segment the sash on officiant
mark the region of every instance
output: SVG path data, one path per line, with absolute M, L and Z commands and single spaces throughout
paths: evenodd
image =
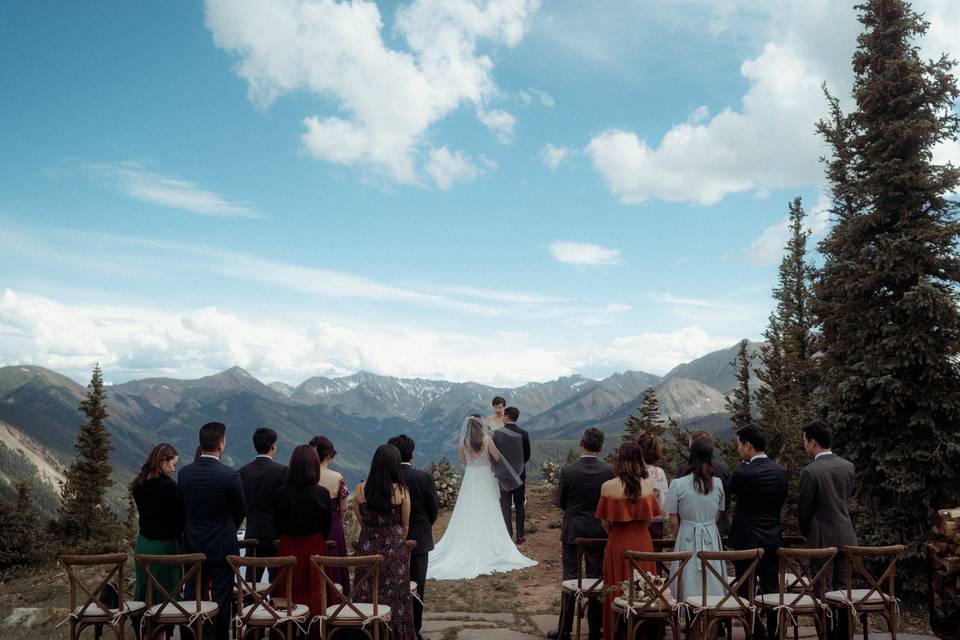
M 495 460 L 491 455 L 491 461 L 495 475 L 503 491 L 511 491 L 520 487 L 523 483 L 520 476 L 524 469 L 524 459 L 522 435 L 506 428 L 499 428 L 493 431 L 493 441 L 500 453 L 500 460 Z

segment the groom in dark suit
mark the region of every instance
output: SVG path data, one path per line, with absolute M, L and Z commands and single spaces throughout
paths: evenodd
M 239 469 L 247 511 L 247 519 L 245 537 L 258 540 L 256 551 L 257 557 L 271 557 L 277 555 L 277 549 L 274 543 L 279 537 L 274 522 L 273 495 L 283 482 L 287 467 L 274 461 L 277 450 L 277 434 L 272 428 L 260 427 L 253 432 L 252 441 L 257 454 L 255 459 Z M 259 582 L 263 569 L 255 569 L 255 576 Z
M 580 443 L 580 459 L 561 468 L 557 491 L 557 504 L 563 511 L 561 531 L 563 580 L 572 580 L 577 578 L 577 538 L 608 538 L 595 514 L 601 491 L 601 485 L 614 477 L 613 467 L 600 459 L 604 441 L 604 432 L 594 427 L 584 430 Z M 602 602 L 591 599 L 587 613 L 590 640 L 597 640 L 602 637 Z M 567 614 L 559 622 L 558 629 L 547 633 L 547 637 L 568 639 L 571 631 L 574 602 L 567 602 L 563 608 Z M 603 551 L 597 550 L 585 557 L 586 567 L 585 577 L 598 578 L 602 576 Z
M 769 594 L 778 592 L 778 549 L 782 546 L 781 513 L 787 494 L 788 474 L 782 466 L 767 457 L 765 451 L 768 438 L 765 430 L 754 424 L 750 424 L 737 431 L 737 449 L 742 461 L 730 477 L 727 489 L 736 499 L 736 507 L 727 543 L 731 549 L 740 550 L 761 548 L 765 551 L 759 563 L 760 593 Z M 734 564 L 738 579 L 749 565 L 751 561 L 739 561 Z M 772 629 L 771 623 L 775 624 L 776 616 L 768 617 L 767 629 Z M 755 637 L 759 640 L 765 637 L 761 626 Z
M 439 512 L 439 501 L 433 478 L 429 473 L 413 468 L 412 463 L 415 442 L 405 434 L 391 438 L 388 442 L 400 451 L 401 461 L 401 477 L 410 495 L 410 507 L 408 540 L 414 540 L 418 543 L 411 555 L 410 564 L 410 579 L 416 582 L 419 599 L 413 603 L 415 629 L 419 640 L 425 640 L 420 634 L 422 626 L 422 618 L 429 553 L 434 547 L 432 527 L 436 520 Z
M 182 468 L 178 476 L 178 487 L 183 498 L 186 514 L 183 542 L 183 553 L 203 553 L 206 557 L 201 570 L 201 583 L 212 582 L 211 597 L 219 606 L 216 627 L 216 640 L 226 640 L 231 626 L 233 597 L 233 573 L 226 561 L 226 555 L 239 555 L 237 531 L 246 514 L 244 494 L 239 472 L 219 461 L 225 448 L 225 426 L 218 422 L 204 424 L 199 433 L 201 455 L 196 461 Z M 195 580 L 190 580 L 186 585 L 184 594 L 186 601 L 195 599 Z
M 513 530 L 511 514 L 511 502 L 516 512 L 516 541 L 518 545 L 525 541 L 525 481 L 526 477 L 525 466 L 530 458 L 530 445 L 528 432 L 516 425 L 520 412 L 516 407 L 507 407 L 504 411 L 505 420 L 504 429 L 522 437 L 522 462 L 518 460 L 510 460 L 510 464 L 514 467 L 522 483 L 519 487 L 509 491 L 501 490 L 500 497 L 500 502 L 503 515 L 509 535 L 513 537 Z M 499 445 L 498 440 L 498 429 L 493 432 L 494 443 Z

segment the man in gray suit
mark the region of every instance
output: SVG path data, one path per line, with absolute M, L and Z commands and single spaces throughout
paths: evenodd
M 801 473 L 797 508 L 800 532 L 804 535 L 810 548 L 837 547 L 841 552 L 844 545 L 857 545 L 857 539 L 848 510 L 848 502 L 854 487 L 855 471 L 854 464 L 832 453 L 832 430 L 827 424 L 815 420 L 803 428 L 804 448 L 813 461 L 804 468 Z M 827 576 L 827 583 L 831 590 L 845 589 L 844 579 L 845 560 L 839 552 L 834 561 L 832 576 Z

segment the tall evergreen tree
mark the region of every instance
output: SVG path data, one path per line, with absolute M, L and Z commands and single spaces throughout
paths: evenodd
M 957 138 L 958 118 L 952 107 L 960 95 L 949 58 L 922 61 L 915 41 L 929 26 L 902 0 L 873 0 L 857 6 L 864 29 L 853 57 L 855 110 L 845 115 L 832 98 L 830 117 L 817 126 L 834 152 L 825 166 L 832 190 L 835 225 L 819 247 L 826 260 L 814 285 L 814 312 L 821 324 L 822 380 L 816 396 L 824 414 L 837 431 L 836 447 L 857 466 L 858 533 L 863 544 L 906 543 L 912 549 L 900 571 L 907 591 L 920 592 L 924 584 L 920 545 L 930 528 L 929 509 L 960 504 L 960 316 L 957 203 L 947 198 L 960 184 L 960 170 L 952 165 L 934 165 L 930 155 L 936 143 Z
M 630 414 L 625 421 L 625 427 L 622 441 L 636 441 L 641 434 L 648 433 L 659 437 L 663 435 L 665 421 L 660 411 L 659 402 L 653 387 L 648 387 L 644 392 L 640 407 L 637 409 L 639 416 Z
M 21 479 L 14 483 L 16 498 L 12 504 L 0 499 L 0 520 L 4 523 L 0 530 L 0 569 L 9 569 L 15 567 L 30 567 L 50 559 L 52 555 L 52 549 L 45 521 L 33 501 L 32 486 L 29 480 Z
M 121 531 L 117 517 L 106 503 L 105 491 L 113 485 L 109 460 L 111 448 L 109 433 L 104 423 L 109 414 L 105 403 L 106 395 L 103 388 L 102 373 L 98 364 L 94 368 L 88 391 L 79 408 L 88 419 L 80 428 L 75 446 L 78 455 L 67 471 L 63 491 L 63 501 L 55 528 L 61 541 L 66 545 L 87 550 L 112 548 L 119 540 Z
M 749 352 L 749 341 L 745 339 L 740 342 L 738 352 L 734 360 L 729 363 L 735 371 L 737 384 L 732 396 L 726 396 L 726 408 L 734 424 L 734 428 L 739 428 L 753 422 L 750 386 L 750 370 L 751 362 L 757 355 L 753 352 Z

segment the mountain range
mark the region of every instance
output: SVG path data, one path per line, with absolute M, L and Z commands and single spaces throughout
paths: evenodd
M 663 376 L 631 370 L 598 381 L 575 375 L 513 388 L 498 388 L 471 382 L 394 378 L 363 371 L 341 378 L 311 377 L 295 387 L 281 382 L 263 383 L 239 367 L 195 380 L 147 378 L 106 387 L 117 495 L 139 468 L 152 445 L 167 440 L 181 452 L 181 466 L 193 459 L 198 426 L 215 419 L 228 425 L 225 462 L 238 467 L 252 457 L 251 434 L 258 426 L 270 426 L 278 432 L 282 460 L 295 446 L 320 433 L 333 440 L 338 452 L 335 464 L 353 483 L 365 475 L 373 449 L 392 435 L 406 433 L 416 441 L 415 464 L 423 466 L 442 457 L 454 458 L 461 419 L 473 412 L 489 413 L 492 396 L 499 395 L 521 410 L 520 424 L 532 434 L 534 475 L 543 456 L 561 455 L 576 445 L 583 427 L 595 425 L 612 435 L 619 435 L 625 418 L 638 406 L 644 389 L 655 387 L 664 415 L 679 419 L 686 426 L 721 431 L 729 426 L 724 414 L 724 397 L 736 383 L 730 363 L 736 353 L 736 345 L 681 365 Z M 0 492 L 9 493 L 14 478 L 28 474 L 38 483 L 54 490 L 73 454 L 73 446 L 82 417 L 77 408 L 85 392 L 84 386 L 56 372 L 36 366 L 19 365 L 0 368 Z

